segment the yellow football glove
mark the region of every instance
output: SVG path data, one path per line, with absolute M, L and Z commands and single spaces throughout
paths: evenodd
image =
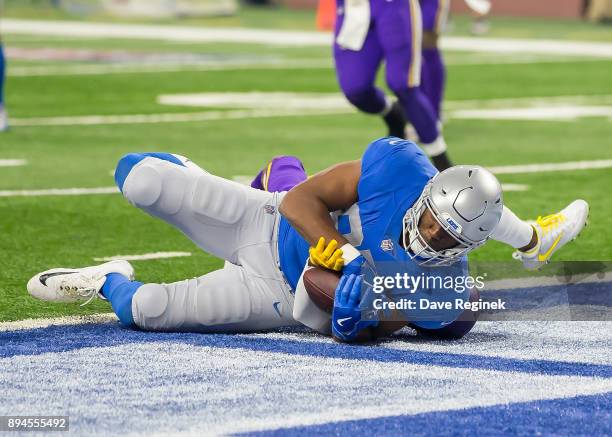
M 310 247 L 309 252 L 309 258 L 311 265 L 318 266 L 335 271 L 341 271 L 344 265 L 344 261 L 342 257 L 343 251 L 337 248 L 338 244 L 336 240 L 331 240 L 327 247 L 325 245 L 325 238 L 321 237 L 318 242 L 316 247 Z

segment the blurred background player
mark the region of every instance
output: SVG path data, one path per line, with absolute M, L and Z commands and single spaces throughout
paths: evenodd
M 491 1 L 487 0 L 465 0 L 466 5 L 472 10 L 473 20 L 472 22 L 471 33 L 475 35 L 483 35 L 489 32 L 490 26 L 489 17 L 492 6 Z
M 441 52 L 438 46 L 438 41 L 440 34 L 444 31 L 447 22 L 450 5 L 450 0 L 420 0 L 422 15 L 423 32 L 422 51 L 421 89 L 428 98 L 434 111 L 436 118 L 439 122 L 442 120 L 441 113 L 441 106 L 443 100 L 446 76 L 446 71 Z M 419 140 L 412 126 L 408 126 L 408 136 L 414 140 Z M 439 127 L 441 130 L 441 122 Z
M 422 28 L 421 9 L 418 0 L 397 0 L 393 1 L 379 0 L 338 0 L 335 30 L 334 55 L 337 77 L 341 90 L 349 101 L 360 110 L 367 113 L 381 115 L 388 127 L 390 136 L 405 137 L 406 117 L 411 121 L 419 138 L 420 145 L 440 171 L 452 165 L 446 153 L 447 146 L 441 132 L 436 113 L 428 97 L 421 89 L 421 58 Z M 388 86 L 399 99 L 396 103 L 375 86 L 376 74 L 383 60 L 386 64 L 386 81 Z
M 6 131 L 8 128 L 8 120 L 6 111 L 4 103 L 4 90 L 5 68 L 5 60 L 3 46 L 1 39 L 0 41 L 0 132 Z

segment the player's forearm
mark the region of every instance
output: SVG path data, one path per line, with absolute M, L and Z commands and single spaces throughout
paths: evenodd
M 295 189 L 287 193 L 280 206 L 280 212 L 291 224 L 306 240 L 311 246 L 315 246 L 320 237 L 324 237 L 328 241 L 335 239 L 340 247 L 348 242 L 336 229 L 330 216 L 330 212 L 326 204 L 315 196 L 302 193 L 297 186 Z

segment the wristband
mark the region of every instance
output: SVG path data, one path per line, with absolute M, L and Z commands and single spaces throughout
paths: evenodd
M 347 243 L 341 247 L 342 253 L 343 253 L 342 258 L 344 261 L 344 265 L 346 266 L 356 259 L 361 256 L 361 254 L 354 246 L 349 243 Z

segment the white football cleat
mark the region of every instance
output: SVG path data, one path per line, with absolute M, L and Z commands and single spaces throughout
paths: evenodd
M 7 131 L 9 127 L 8 120 L 8 116 L 6 111 L 3 106 L 4 105 L 0 105 L 0 132 L 2 132 Z
M 56 268 L 45 271 L 36 275 L 28 281 L 27 288 L 30 295 L 41 300 L 59 302 L 72 302 L 84 300 L 87 304 L 98 295 L 105 281 L 105 275 L 112 273 L 120 273 L 132 281 L 134 277 L 134 270 L 129 262 L 122 260 L 115 260 L 100 265 L 76 269 L 68 268 Z
M 586 224 L 589 211 L 589 207 L 586 201 L 580 199 L 574 201 L 558 213 L 543 217 L 539 217 L 532 225 L 538 236 L 538 243 L 534 248 L 526 252 L 518 251 L 514 252 L 513 257 L 522 261 L 525 268 L 529 270 L 534 270 L 539 269 L 550 261 L 553 254 L 567 243 L 575 239 L 582 230 Z

